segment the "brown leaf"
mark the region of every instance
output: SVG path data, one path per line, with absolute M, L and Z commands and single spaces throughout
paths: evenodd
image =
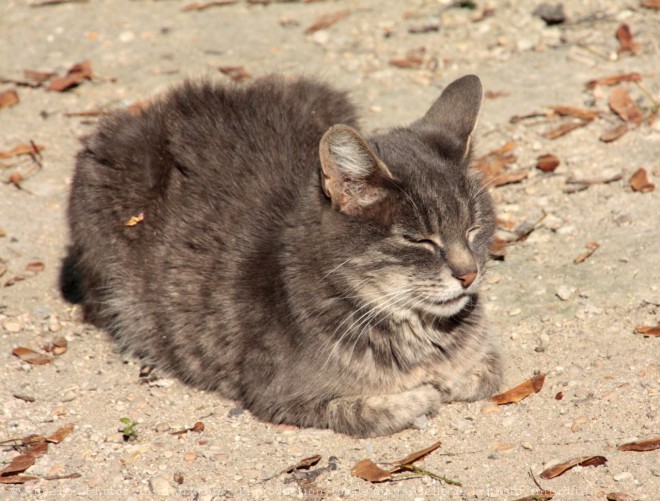
M 660 10 L 660 0 L 641 0 L 640 3 L 641 6 L 647 8 L 651 9 Z
M 0 109 L 5 108 L 12 107 L 18 104 L 20 100 L 16 91 L 12 89 L 5 91 L 0 93 Z
M 23 74 L 25 78 L 36 83 L 40 84 L 52 78 L 57 75 L 53 72 L 47 72 L 31 70 L 23 70 Z
M 68 423 L 57 430 L 50 436 L 46 437 L 46 441 L 52 443 L 59 443 L 67 437 L 71 433 L 74 428 L 74 424 Z
M 52 342 L 51 350 L 54 355 L 58 356 L 63 354 L 67 351 L 68 343 L 65 337 L 61 336 L 55 338 Z
M 540 391 L 543 386 L 545 378 L 545 374 L 541 374 L 529 379 L 509 390 L 503 393 L 493 396 L 489 400 L 499 405 L 503 405 L 507 404 L 516 403 L 531 395 Z
M 421 67 L 424 62 L 424 59 L 426 51 L 426 47 L 420 47 L 413 49 L 409 50 L 403 58 L 396 58 L 390 59 L 389 64 L 396 67 L 406 69 L 413 69 Z
M 549 501 L 554 497 L 555 493 L 551 491 L 543 490 L 535 494 L 514 500 L 517 501 Z
M 10 475 L 6 476 L 0 476 L 0 484 L 22 484 L 34 480 L 38 480 L 39 477 L 19 475 Z
M 625 52 L 629 52 L 633 55 L 638 54 L 640 50 L 640 45 L 634 41 L 632 34 L 628 25 L 624 23 L 617 28 L 616 32 L 616 36 L 619 42 L 620 46 L 618 50 L 619 53 Z
M 599 138 L 601 141 L 606 143 L 615 141 L 624 135 L 629 131 L 629 126 L 625 123 L 617 126 L 604 132 Z
M 44 441 L 34 442 L 27 445 L 27 449 L 26 454 L 30 455 L 36 458 L 38 458 L 46 454 L 48 450 L 48 443 Z
M 185 5 L 181 10 L 182 12 L 197 11 L 202 11 L 208 8 L 213 7 L 224 6 L 234 4 L 238 2 L 238 0 L 213 0 L 206 2 L 198 2 Z
M 503 260 L 506 253 L 506 247 L 508 242 L 501 238 L 495 237 L 489 249 L 489 256 L 494 259 L 499 260 Z
M 536 167 L 540 170 L 544 172 L 552 172 L 560 165 L 560 161 L 555 155 L 551 154 L 545 154 L 537 157 L 537 163 Z
M 660 322 L 657 326 L 644 326 L 640 325 L 635 327 L 635 333 L 641 334 L 645 336 L 651 336 L 660 337 Z
M 645 452 L 660 449 L 660 436 L 655 438 L 640 440 L 620 445 L 617 448 L 617 450 L 622 451 L 626 451 Z
M 606 497 L 607 501 L 634 501 L 633 497 L 627 494 L 619 492 L 611 492 L 606 495 Z
M 45 268 L 44 262 L 36 261 L 35 262 L 31 262 L 26 265 L 26 271 L 36 273 L 43 271 Z
M 578 118 L 585 120 L 591 120 L 599 116 L 599 111 L 594 109 L 583 108 L 571 106 L 566 106 L 558 105 L 556 106 L 551 106 L 550 108 L 555 113 L 561 116 L 570 116 Z
M 439 441 L 426 448 L 416 452 L 410 454 L 404 458 L 394 463 L 400 465 L 409 465 L 424 458 L 437 449 L 443 444 Z
M 568 470 L 576 466 L 586 467 L 587 466 L 598 466 L 606 464 L 607 460 L 604 456 L 586 456 L 584 457 L 579 457 L 544 470 L 540 475 L 543 479 L 551 479 L 559 476 L 563 474 Z
M 588 81 L 586 84 L 587 88 L 591 89 L 599 85 L 611 86 L 616 85 L 622 82 L 634 82 L 641 81 L 642 77 L 640 73 L 634 72 L 627 73 L 615 74 L 611 75 Z
M 128 227 L 132 227 L 135 226 L 144 220 L 144 212 L 143 214 L 142 212 L 135 216 L 132 216 L 124 225 Z
M 20 144 L 9 150 L 4 151 L 0 151 L 0 159 L 5 159 L 23 155 L 38 154 L 45 148 L 45 146 L 33 144 Z
M 385 481 L 391 479 L 391 473 L 381 468 L 372 461 L 368 459 L 364 459 L 356 463 L 351 472 L 352 476 L 358 477 L 373 483 Z
M 583 262 L 591 256 L 600 246 L 597 242 L 589 242 L 586 246 L 589 250 L 581 254 L 574 259 L 574 264 L 579 264 Z
M 287 469 L 283 470 L 284 473 L 291 473 L 296 470 L 307 469 L 313 466 L 319 462 L 322 456 L 317 454 L 303 459 L 296 464 L 287 468 Z
M 233 80 L 238 82 L 244 80 L 251 78 L 251 74 L 242 66 L 224 66 L 219 68 L 219 71 L 228 76 Z
M 320 30 L 325 29 L 333 25 L 346 17 L 351 13 L 351 9 L 344 9 L 337 11 L 328 13 L 320 15 L 305 31 L 306 34 L 310 34 Z
M 644 193 L 651 192 L 655 190 L 655 185 L 649 181 L 646 169 L 640 167 L 631 177 L 629 181 L 631 186 L 634 191 Z
M 8 465 L 0 471 L 0 475 L 4 476 L 8 474 L 14 474 L 23 472 L 33 465 L 35 463 L 36 457 L 32 455 L 26 454 L 21 454 L 13 457 L 9 465 Z
M 558 127 L 547 131 L 541 135 L 552 140 L 556 139 L 578 128 L 584 127 L 589 124 L 593 120 L 581 120 L 576 122 L 568 122 L 564 123 Z
M 644 117 L 640 110 L 630 96 L 626 89 L 617 86 L 612 92 L 610 96 L 609 103 L 610 108 L 622 119 L 628 122 L 632 122 L 638 125 L 641 123 Z
M 64 77 L 60 77 L 53 80 L 48 85 L 47 89 L 59 92 L 63 92 L 72 88 L 80 84 L 85 79 L 90 80 L 93 78 L 93 74 L 90 60 L 86 60 L 72 66 Z
M 484 94 L 484 98 L 487 99 L 494 99 L 502 97 L 508 96 L 510 93 L 506 91 L 496 91 L 486 90 Z
M 506 172 L 496 177 L 492 182 L 492 186 L 497 187 L 509 184 L 517 183 L 527 178 L 529 174 L 527 170 L 521 170 Z
M 19 346 L 12 349 L 12 354 L 18 357 L 22 360 L 30 364 L 35 365 L 43 365 L 48 364 L 52 362 L 52 358 L 44 354 L 40 353 L 28 348 Z

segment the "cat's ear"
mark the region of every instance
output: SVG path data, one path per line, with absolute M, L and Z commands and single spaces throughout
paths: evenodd
M 351 216 L 365 215 L 371 213 L 381 200 L 385 198 L 387 191 L 385 185 L 388 180 L 393 180 L 393 176 L 385 165 L 376 155 L 362 136 L 354 129 L 345 125 L 335 125 L 328 130 L 321 139 L 319 148 L 321 165 L 322 186 L 325 194 L 332 202 L 333 208 Z
M 475 75 L 467 75 L 456 80 L 447 86 L 422 119 L 414 123 L 411 128 L 417 132 L 427 140 L 449 153 L 457 155 L 462 159 L 466 156 L 470 148 L 470 139 L 476 125 L 483 97 L 483 90 L 480 79 Z

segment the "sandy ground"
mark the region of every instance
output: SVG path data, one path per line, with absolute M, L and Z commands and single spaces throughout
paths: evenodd
M 0 110 L 0 152 L 31 140 L 43 147 L 40 171 L 29 174 L 34 164 L 27 156 L 0 159 L 0 176 L 5 182 L 16 172 L 27 178 L 19 184 L 0 183 L 0 379 L 0 440 L 35 434 L 47 435 L 70 422 L 75 428 L 63 442 L 55 444 L 24 473 L 39 478 L 23 485 L 0 485 L 1 499 L 366 499 L 421 500 L 517 499 L 538 492 L 529 472 L 559 500 L 604 500 L 609 492 L 628 493 L 629 499 L 656 500 L 660 491 L 659 452 L 621 452 L 617 444 L 660 436 L 660 339 L 634 334 L 635 325 L 656 325 L 660 317 L 660 192 L 633 192 L 627 180 L 642 166 L 654 182 L 660 181 L 660 124 L 642 123 L 614 142 L 603 143 L 599 135 L 623 122 L 607 107 L 613 87 L 585 88 L 587 80 L 624 72 L 639 72 L 641 83 L 620 83 L 646 117 L 660 98 L 660 11 L 641 7 L 638 0 L 587 0 L 565 3 L 566 22 L 551 27 L 533 13 L 540 1 L 477 1 L 477 9 L 452 8 L 449 1 L 385 2 L 374 0 L 253 5 L 243 2 L 183 13 L 187 0 L 153 1 L 98 0 L 32 8 L 27 0 L 4 0 L 0 8 L 0 77 L 21 80 L 25 69 L 65 73 L 74 63 L 91 60 L 94 79 L 62 93 L 5 82 L 0 90 L 16 89 L 20 103 Z M 478 131 L 478 150 L 481 155 L 512 141 L 515 158 L 507 170 L 528 173 L 523 182 L 492 188 L 503 225 L 537 224 L 525 240 L 508 245 L 505 261 L 493 262 L 483 294 L 505 358 L 507 388 L 539 373 L 547 374 L 543 390 L 517 404 L 499 407 L 487 402 L 449 405 L 422 430 L 410 430 L 385 438 L 357 440 L 328 431 L 288 429 L 259 422 L 227 400 L 165 378 L 140 382 L 138 362 L 118 356 L 106 334 L 80 322 L 80 312 L 59 298 L 57 277 L 67 238 L 64 210 L 79 136 L 91 131 L 98 118 L 67 114 L 130 105 L 192 75 L 228 80 L 217 68 L 242 65 L 253 77 L 274 71 L 318 76 L 350 91 L 362 110 L 366 131 L 406 123 L 420 117 L 448 81 L 467 73 L 478 73 L 488 91 Z M 362 458 L 390 462 L 439 441 L 443 445 L 418 465 L 463 484 L 461 488 L 426 477 L 372 484 L 350 475 L 353 465 Z M 601 114 L 588 124 L 553 141 L 542 134 L 571 118 L 534 117 L 511 123 L 511 116 L 546 111 L 554 104 L 594 108 Z M 11 354 L 16 345 L 42 350 L 61 335 L 68 341 L 68 350 L 47 365 L 30 365 Z M 539 477 L 546 466 L 590 454 L 607 457 L 607 465 L 577 467 L 550 481 Z M 620 53 L 615 31 L 623 22 L 629 25 L 638 54 Z M 328 28 L 305 33 L 320 15 L 347 9 L 351 13 Z M 323 457 L 307 474 L 276 473 L 315 453 Z M 620 179 L 571 193 L 569 179 L 597 180 L 620 175 Z M 538 155 L 555 154 L 561 162 L 552 174 L 535 169 Z M 125 442 L 119 429 L 123 416 L 137 422 L 138 440 Z M 389 63 L 422 46 L 425 50 L 410 69 Z M 572 261 L 593 241 L 601 246 L 580 265 Z M 7 443 L 0 448 L 0 468 L 18 453 Z M 200 421 L 205 431 L 173 434 Z M 310 479 L 324 494 L 300 490 Z M 45 479 L 73 474 L 75 478 Z

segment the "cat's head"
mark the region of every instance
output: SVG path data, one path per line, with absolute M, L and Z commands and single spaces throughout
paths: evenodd
M 395 315 L 404 315 L 413 311 L 444 317 L 460 312 L 475 294 L 484 274 L 490 244 L 494 230 L 494 217 L 491 198 L 480 182 L 479 176 L 469 168 L 471 137 L 476 124 L 483 93 L 479 78 L 471 75 L 457 80 L 445 89 L 423 118 L 406 128 L 399 128 L 366 140 L 356 130 L 344 125 L 336 125 L 326 132 L 320 144 L 322 187 L 333 215 L 324 229 L 332 240 L 344 239 L 344 250 L 336 249 L 335 259 L 346 258 L 335 272 L 348 281 L 354 293 L 369 304 Z

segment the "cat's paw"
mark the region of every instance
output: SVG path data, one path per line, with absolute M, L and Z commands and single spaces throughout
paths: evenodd
M 500 355 L 495 351 L 491 349 L 478 363 L 455 387 L 451 388 L 450 397 L 451 400 L 472 401 L 483 399 L 492 395 L 499 390 L 502 379 L 502 369 Z

